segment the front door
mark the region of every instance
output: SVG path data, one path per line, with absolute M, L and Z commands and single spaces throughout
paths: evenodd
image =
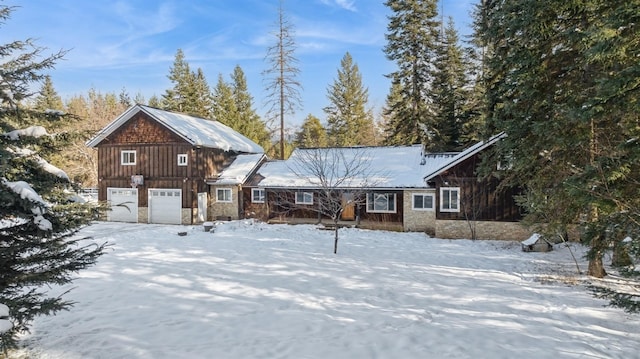
M 355 220 L 355 206 L 353 193 L 343 193 L 342 196 L 342 205 L 343 211 L 341 216 L 341 220 L 345 220 L 350 221 Z

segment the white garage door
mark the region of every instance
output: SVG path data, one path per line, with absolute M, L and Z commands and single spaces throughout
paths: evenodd
M 149 223 L 176 224 L 181 224 L 181 210 L 182 204 L 181 189 L 149 189 Z
M 131 188 L 107 188 L 107 200 L 111 206 L 109 211 L 107 213 L 107 221 L 126 222 L 138 222 L 138 193 L 137 189 Z

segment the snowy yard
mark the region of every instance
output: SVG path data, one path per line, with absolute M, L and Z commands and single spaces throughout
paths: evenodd
M 100 358 L 612 358 L 640 358 L 640 316 L 627 314 L 590 295 L 583 285 L 568 285 L 562 278 L 570 277 L 580 282 L 568 250 L 558 245 L 551 253 L 524 253 L 516 242 L 431 239 L 420 233 L 400 233 L 343 229 L 337 255 L 333 254 L 332 232 L 319 230 L 312 226 L 269 225 L 240 221 L 220 224 L 214 233 L 204 233 L 201 226 L 174 226 L 114 223 L 97 223 L 81 233 L 114 244 L 95 266 L 85 271 L 71 286 L 52 289 L 58 293 L 73 288 L 64 298 L 78 302 L 71 311 L 37 319 L 30 334 L 23 338 L 29 350 L 17 354 L 34 358 L 61 359 Z M 176 234 L 186 230 L 186 237 Z

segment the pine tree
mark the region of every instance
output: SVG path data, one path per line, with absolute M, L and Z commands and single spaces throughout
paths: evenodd
M 212 118 L 234 129 L 239 129 L 242 125 L 238 116 L 238 110 L 236 106 L 236 102 L 234 98 L 233 89 L 230 84 L 225 81 L 223 75 L 219 73 L 217 83 L 213 91 L 213 96 Z
M 118 96 L 119 102 L 122 106 L 127 107 L 127 108 L 134 104 L 129 94 L 124 87 L 122 89 Z
M 333 84 L 328 87 L 326 94 L 331 104 L 323 109 L 327 115 L 328 128 L 327 129 L 330 145 L 337 146 L 372 145 L 375 141 L 373 121 L 373 116 L 371 110 L 366 108 L 368 103 L 368 89 L 363 86 L 362 79 L 358 66 L 353 61 L 348 51 L 341 61 L 341 66 L 338 70 L 338 74 Z
M 395 93 L 387 98 L 387 104 L 389 120 L 387 124 L 388 138 L 387 143 L 396 142 L 404 144 L 420 143 L 426 140 L 425 128 L 433 128 L 433 110 L 430 104 L 431 85 L 433 80 L 433 64 L 438 46 L 439 29 L 440 23 L 437 18 L 437 0 L 388 0 L 384 3 L 391 11 L 386 37 L 387 41 L 384 51 L 388 59 L 396 63 L 397 70 L 387 75 L 391 79 L 392 89 Z
M 203 71 L 199 68 L 194 72 L 191 70 L 182 50 L 178 48 L 173 65 L 168 76 L 173 84 L 173 88 L 166 90 L 162 100 L 162 106 L 165 110 L 181 112 L 200 117 L 207 118 L 211 117 L 211 92 Z
M 47 110 L 63 111 L 64 107 L 61 97 L 58 94 L 54 87 L 50 76 L 48 75 L 44 77 L 44 82 L 38 94 L 35 99 L 34 109 L 43 112 Z
M 484 26 L 480 29 L 483 41 L 490 50 L 486 60 L 487 101 L 488 107 L 487 132 L 505 132 L 508 136 L 497 144 L 498 155 L 509 156 L 512 169 L 502 175 L 506 183 L 519 184 L 528 190 L 523 202 L 528 211 L 527 220 L 533 223 L 547 223 L 541 230 L 557 234 L 565 233 L 570 226 L 578 225 L 581 230 L 581 239 L 590 246 L 588 274 L 598 277 L 604 276 L 603 256 L 606 250 L 620 241 L 625 233 L 638 233 L 640 219 L 637 200 L 639 178 L 633 162 L 638 160 L 638 116 L 637 109 L 640 74 L 637 60 L 639 35 L 637 28 L 639 1 L 611 2 L 596 0 L 556 3 L 520 0 L 507 2 L 486 2 L 480 8 Z
M 434 71 L 432 87 L 432 94 L 434 114 L 433 127 L 426 129 L 432 136 L 431 140 L 425 144 L 427 149 L 433 151 L 458 151 L 466 146 L 462 138 L 466 123 L 465 111 L 470 92 L 466 88 L 468 81 L 467 74 L 469 66 L 465 63 L 463 50 L 459 44 L 457 31 L 454 26 L 453 20 L 449 18 L 448 24 L 442 35 L 443 39 L 436 52 L 437 56 L 434 62 Z
M 59 120 L 61 114 L 20 108 L 20 101 L 28 99 L 30 85 L 45 78 L 40 72 L 53 67 L 56 61 L 64 56 L 64 50 L 40 60 L 43 49 L 34 46 L 31 42 L 15 41 L 6 45 L 0 45 L 0 92 L 2 99 L 0 106 L 0 224 L 0 301 L 9 307 L 13 329 L 0 335 L 0 350 L 15 346 L 16 335 L 27 330 L 30 323 L 35 316 L 53 314 L 61 310 L 69 309 L 72 303 L 59 296 L 50 296 L 47 292 L 48 286 L 69 283 L 72 279 L 72 274 L 93 264 L 102 253 L 105 245 L 96 245 L 73 237 L 79 230 L 93 219 L 93 208 L 88 205 L 73 202 L 68 192 L 74 187 L 64 172 L 49 164 L 46 160 L 50 154 L 57 152 L 65 137 L 61 134 L 54 136 L 48 135 L 43 126 Z M 0 24 L 10 17 L 13 8 L 0 5 Z
M 294 37 L 294 28 L 290 21 L 285 14 L 283 6 L 283 0 L 280 0 L 278 11 L 278 20 L 276 24 L 276 30 L 273 34 L 276 39 L 276 43 L 267 49 L 266 60 L 269 66 L 264 72 L 267 95 L 267 102 L 269 107 L 268 116 L 274 117 L 279 119 L 280 134 L 280 159 L 285 159 L 285 114 L 294 114 L 296 109 L 300 107 L 301 101 L 300 91 L 302 87 L 301 83 L 296 79 L 301 70 L 297 65 L 298 61 L 295 55 L 296 45 Z
M 191 78 L 193 81 L 193 102 L 188 107 L 188 113 L 203 118 L 211 118 L 212 96 L 211 91 L 202 69 L 198 68 L 195 74 L 192 74 Z
M 237 64 L 231 76 L 232 84 L 232 92 L 235 104 L 235 108 L 237 112 L 236 116 L 239 124 L 238 131 L 256 143 L 266 149 L 272 146 L 269 132 L 265 124 L 257 113 L 253 107 L 253 98 L 248 90 L 246 77 L 241 67 Z
M 148 106 L 156 108 L 162 108 L 162 100 L 155 95 L 155 94 L 150 97 L 148 102 Z
M 296 147 L 305 148 L 313 148 L 328 147 L 328 141 L 326 129 L 322 125 L 319 119 L 310 114 L 304 119 L 300 130 L 296 134 L 296 138 L 295 143 Z
M 162 97 L 162 102 L 164 110 L 183 112 L 187 107 L 186 102 L 188 102 L 188 88 L 190 84 L 191 71 L 189 65 L 186 61 L 182 49 L 178 49 L 176 53 L 173 65 L 168 76 L 174 87 L 166 90 Z
M 386 98 L 385 105 L 382 110 L 383 129 L 384 139 L 383 144 L 393 146 L 406 144 L 403 134 L 395 130 L 401 126 L 402 118 L 400 114 L 406 111 L 405 104 L 402 100 L 401 92 L 401 88 L 399 83 L 392 84 L 390 91 Z

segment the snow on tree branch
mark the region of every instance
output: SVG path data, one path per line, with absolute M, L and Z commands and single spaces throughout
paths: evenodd
M 24 137 L 32 137 L 37 138 L 48 135 L 48 134 L 45 128 L 41 126 L 31 126 L 27 128 L 11 131 L 3 134 L 3 136 L 7 137 L 12 140 L 15 141 L 19 140 L 21 136 Z
M 26 199 L 37 204 L 39 206 L 33 206 L 31 210 L 34 215 L 33 220 L 36 225 L 43 231 L 47 231 L 52 229 L 52 223 L 43 217 L 49 205 L 29 184 L 23 181 L 10 182 L 3 178 L 2 177 L 1 183 L 8 188 L 17 194 L 23 199 Z
M 67 174 L 61 169 L 51 164 L 39 156 L 33 151 L 28 149 L 20 148 L 12 149 L 7 147 L 7 151 L 22 157 L 31 157 L 43 170 L 60 178 L 64 179 L 68 181 L 70 180 Z
M 0 304 L 0 334 L 4 333 L 12 329 L 14 325 L 10 322 L 9 317 L 9 308 L 5 305 L 1 303 Z

